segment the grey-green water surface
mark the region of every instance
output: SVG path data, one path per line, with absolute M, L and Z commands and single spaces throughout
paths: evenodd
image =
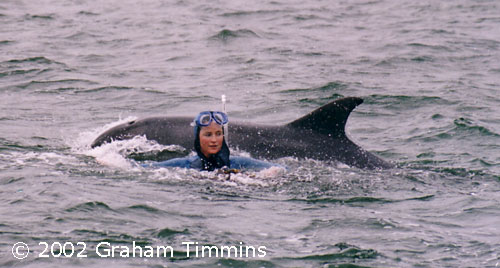
M 500 98 L 500 27 L 499 2 L 483 0 L 435 1 L 202 1 L 108 1 L 5 0 L 0 2 L 0 267 L 437 267 L 496 267 L 500 261 L 500 153 Z M 165 149 L 140 138 L 92 149 L 88 145 L 101 131 L 125 119 L 157 115 L 193 116 L 200 110 L 220 107 L 220 94 L 227 94 L 230 119 L 255 123 L 284 124 L 341 96 L 359 96 L 366 101 L 352 113 L 346 128 L 350 138 L 365 149 L 399 166 L 394 170 L 366 171 L 335 163 L 288 158 L 276 160 L 290 169 L 280 174 L 241 174 L 229 180 L 191 170 L 147 170 L 136 167 L 127 154 Z M 233 257 L 195 257 L 192 247 L 189 253 L 183 242 L 217 246 L 265 246 L 265 256 Z M 119 247 L 131 247 L 134 241 L 139 247 L 173 246 L 174 257 L 120 257 L 118 247 L 115 257 L 100 257 L 95 251 L 100 242 Z M 31 253 L 23 260 L 15 259 L 11 250 L 16 242 L 26 243 Z M 87 258 L 76 256 L 83 251 Z

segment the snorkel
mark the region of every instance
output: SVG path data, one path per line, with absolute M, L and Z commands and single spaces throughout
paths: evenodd
M 228 136 L 228 120 L 223 126 L 224 133 L 224 137 L 227 144 L 229 143 Z M 227 95 L 223 94 L 221 96 L 222 105 L 222 109 L 224 114 L 228 114 L 226 112 L 226 96 Z

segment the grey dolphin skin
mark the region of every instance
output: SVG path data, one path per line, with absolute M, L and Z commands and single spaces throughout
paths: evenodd
M 294 121 L 285 125 L 275 126 L 252 124 L 230 121 L 229 126 L 229 137 L 231 146 L 250 153 L 252 157 L 271 159 L 290 156 L 292 157 L 339 161 L 350 166 L 366 169 L 378 169 L 393 168 L 392 164 L 385 161 L 368 152 L 355 144 L 345 135 L 345 125 L 352 110 L 363 102 L 362 98 L 348 97 L 333 101 Z M 176 144 L 188 149 L 193 147 L 193 117 L 151 117 L 121 124 L 108 130 L 95 139 L 90 147 L 95 147 L 111 141 L 129 139 L 138 135 L 144 135 L 148 139 L 166 145 Z

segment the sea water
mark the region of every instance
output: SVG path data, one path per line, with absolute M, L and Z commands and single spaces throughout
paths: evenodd
M 2 0 L 0 10 L 0 267 L 496 267 L 500 266 L 500 107 L 500 2 L 492 0 L 425 1 L 189 1 Z M 353 111 L 346 126 L 347 135 L 356 143 L 376 155 L 397 165 L 395 169 L 368 171 L 333 162 L 291 158 L 273 160 L 289 168 L 284 172 L 269 173 L 249 172 L 230 176 L 180 169 L 143 169 L 136 164 L 161 151 L 174 155 L 186 154 L 193 148 L 160 145 L 141 137 L 91 148 L 89 143 L 109 127 L 132 119 L 153 116 L 194 116 L 201 110 L 221 108 L 220 95 L 226 94 L 229 120 L 276 125 L 286 124 L 335 99 L 352 95 L 363 98 L 365 102 Z M 230 144 L 234 154 L 245 154 L 234 144 Z

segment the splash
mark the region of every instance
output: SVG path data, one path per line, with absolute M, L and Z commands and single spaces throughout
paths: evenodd
M 157 151 L 178 151 L 183 149 L 176 145 L 167 146 L 161 145 L 154 141 L 148 140 L 143 136 L 137 136 L 131 139 L 110 142 L 94 148 L 89 147 L 91 143 L 102 132 L 117 125 L 136 119 L 136 117 L 128 117 L 95 129 L 85 131 L 80 133 L 77 139 L 73 140 L 67 140 L 68 145 L 70 146 L 75 153 L 84 155 L 94 157 L 98 163 L 109 167 L 128 170 L 136 170 L 140 169 L 138 164 L 130 159 L 129 158 L 130 154 Z

